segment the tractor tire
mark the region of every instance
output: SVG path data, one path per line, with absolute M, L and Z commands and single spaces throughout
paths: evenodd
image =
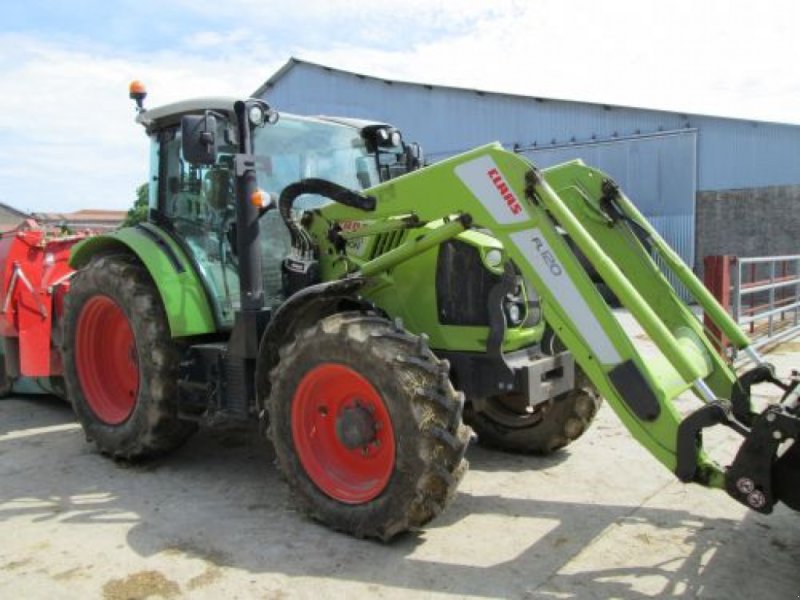
M 196 430 L 196 424 L 178 419 L 176 399 L 180 348 L 171 337 L 165 312 L 155 285 L 146 269 L 133 258 L 121 254 L 96 258 L 75 274 L 65 304 L 63 355 L 67 393 L 88 440 L 94 441 L 101 452 L 115 459 L 138 461 L 167 453 L 184 443 Z
M 272 387 L 267 403 L 270 424 L 268 433 L 274 445 L 278 463 L 302 512 L 332 528 L 359 537 L 376 538 L 387 541 L 401 532 L 420 528 L 441 512 L 451 499 L 468 466 L 464 456 L 472 432 L 462 423 L 463 395 L 455 391 L 449 379 L 449 363 L 438 360 L 428 347 L 425 338 L 414 336 L 381 317 L 355 313 L 339 313 L 326 317 L 281 348 L 279 363 L 270 373 Z
M 478 442 L 486 446 L 514 453 L 547 455 L 563 448 L 579 438 L 589 428 L 603 400 L 582 373 L 576 373 L 576 385 L 574 389 L 538 406 L 533 413 L 521 412 L 510 407 L 520 405 L 507 395 L 496 396 L 486 400 L 486 409 L 480 412 L 475 411 L 469 404 L 465 410 L 464 420 L 474 429 L 478 437 Z

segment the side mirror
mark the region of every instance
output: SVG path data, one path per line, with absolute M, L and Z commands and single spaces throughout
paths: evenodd
M 413 142 L 405 146 L 406 162 L 407 171 L 410 172 L 422 168 L 424 165 L 424 154 L 420 144 Z
M 216 162 L 218 141 L 216 137 L 217 127 L 216 118 L 212 115 L 207 114 L 202 116 L 196 115 L 186 115 L 182 117 L 181 122 L 182 151 L 184 157 L 189 163 L 199 165 L 211 165 Z

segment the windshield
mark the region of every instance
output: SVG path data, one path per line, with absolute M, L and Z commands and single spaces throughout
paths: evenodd
M 260 162 L 257 170 L 259 187 L 277 196 L 288 185 L 302 179 L 314 177 L 328 180 L 351 189 L 359 190 L 378 184 L 379 180 L 374 158 L 369 155 L 365 143 L 357 129 L 348 126 L 332 123 L 323 123 L 294 116 L 282 116 L 276 124 L 256 129 L 254 133 L 254 152 Z M 293 208 L 301 210 L 315 208 L 327 203 L 328 199 L 318 196 L 307 195 L 299 197 Z

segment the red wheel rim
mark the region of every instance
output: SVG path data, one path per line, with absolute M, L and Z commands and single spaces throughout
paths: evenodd
M 107 296 L 95 296 L 85 304 L 78 318 L 75 346 L 76 367 L 84 397 L 93 413 L 103 422 L 110 425 L 119 425 L 128 419 L 134 408 L 138 394 L 139 382 L 138 358 L 134 336 L 127 318 L 118 305 Z
M 347 504 L 360 504 L 374 499 L 384 490 L 394 470 L 395 456 L 395 442 L 390 415 L 379 394 L 369 382 L 354 370 L 339 364 L 324 364 L 314 368 L 303 377 L 294 395 L 291 412 L 292 432 L 295 447 L 303 467 L 313 482 L 328 496 Z M 358 425 L 356 438 L 343 433 L 348 425 Z

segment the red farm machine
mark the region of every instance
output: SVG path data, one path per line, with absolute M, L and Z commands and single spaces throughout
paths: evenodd
M 29 220 L 23 223 L 18 230 L 8 232 L 0 236 L 0 296 L 2 303 L 0 310 L 0 333 L 4 358 L 0 363 L 0 392 L 7 393 L 13 390 L 25 393 L 46 393 L 64 396 L 66 392 L 63 383 L 63 365 L 59 348 L 60 323 L 64 310 L 64 297 L 69 290 L 70 280 L 74 271 L 69 265 L 69 254 L 74 244 L 87 238 L 89 233 L 71 235 L 49 232 Z

